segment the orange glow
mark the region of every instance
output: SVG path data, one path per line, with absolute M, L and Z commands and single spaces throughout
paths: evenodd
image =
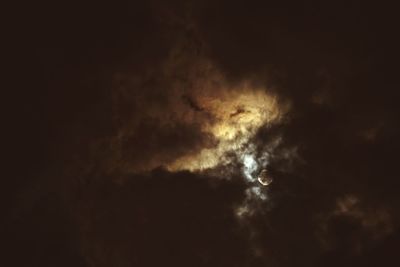
M 202 126 L 202 131 L 212 135 L 217 141 L 216 146 L 209 148 L 204 148 L 198 154 L 182 156 L 166 166 L 171 171 L 183 170 L 198 171 L 212 168 L 224 163 L 228 163 L 224 156 L 228 152 L 235 152 L 244 146 L 254 135 L 261 126 L 279 120 L 281 112 L 274 97 L 268 95 L 263 88 L 255 89 L 249 88 L 248 84 L 242 84 L 239 88 L 235 88 L 218 97 L 212 97 L 200 95 L 196 97 L 196 102 L 209 113 L 211 114 L 214 119 L 205 123 Z

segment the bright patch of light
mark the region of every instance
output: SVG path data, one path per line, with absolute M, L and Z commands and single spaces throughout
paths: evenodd
M 267 124 L 279 121 L 281 115 L 281 111 L 274 97 L 268 95 L 263 88 L 251 88 L 245 83 L 228 93 L 221 94 L 217 97 L 212 94 L 208 95 L 201 93 L 197 95 L 193 95 L 193 98 L 204 111 L 211 120 L 206 120 L 201 125 L 202 131 L 210 135 L 213 139 L 217 141 L 215 146 L 207 147 L 194 154 L 188 154 L 177 159 L 166 166 L 168 170 L 173 171 L 181 170 L 200 171 L 213 168 L 219 165 L 225 165 L 230 163 L 230 159 L 225 156 L 229 153 L 234 153 L 240 158 L 243 151 L 259 128 Z M 250 175 L 258 167 L 255 159 L 249 156 L 245 157 L 246 178 L 252 181 L 256 179 Z
M 244 155 L 243 158 L 244 169 L 243 170 L 245 177 L 248 181 L 252 182 L 256 180 L 253 176 L 252 174 L 257 170 L 258 166 L 258 165 L 253 155 Z

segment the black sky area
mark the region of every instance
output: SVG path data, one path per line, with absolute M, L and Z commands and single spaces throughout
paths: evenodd
M 2 173 L 0 227 L 2 243 L 0 266 L 60 267 L 191 266 L 275 266 L 279 267 L 376 266 L 400 266 L 400 191 L 398 165 L 400 145 L 398 55 L 398 8 L 377 1 L 152 1 L 74 3 L 65 1 L 33 2 L 10 6 L 4 21 L 4 62 L 9 72 L 10 85 L 4 87 L 3 155 L 7 158 Z M 191 84 L 185 68 L 191 58 L 204 58 L 213 62 L 231 84 L 252 76 L 279 98 L 291 104 L 283 123 L 259 131 L 255 137 L 256 144 L 264 144 L 278 135 L 282 139 L 270 164 L 274 180 L 269 189 L 270 202 L 260 203 L 254 216 L 241 220 L 235 216 L 234 207 L 243 202 L 246 188 L 239 171 L 229 180 L 189 171 L 168 171 L 160 166 L 147 171 L 141 169 L 211 144 L 196 126 L 175 122 L 166 126 L 158 121 L 145 119 L 146 109 L 167 107 L 167 96 L 172 94 L 174 81 Z M 206 112 L 189 92 L 176 100 L 199 113 Z M 122 130 L 128 133 L 130 122 L 136 123 L 128 141 L 118 148 L 112 141 Z M 169 78 L 158 78 L 172 52 L 178 51 L 172 59 L 174 70 Z M 130 94 L 117 95 L 117 88 L 131 88 Z M 288 158 L 285 153 L 296 150 L 296 157 Z M 136 171 L 125 171 L 126 161 Z

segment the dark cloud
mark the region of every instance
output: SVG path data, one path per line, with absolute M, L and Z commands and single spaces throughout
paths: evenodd
M 187 266 L 397 266 L 398 226 L 400 204 L 397 161 L 399 125 L 398 121 L 395 26 L 392 8 L 357 1 L 328 3 L 314 1 L 237 3 L 230 1 L 201 1 L 161 3 L 152 0 L 146 4 L 96 5 L 38 4 L 25 10 L 10 27 L 14 41 L 10 63 L 17 71 L 14 84 L 19 88 L 11 94 L 9 119 L 12 130 L 5 151 L 11 162 L 5 170 L 2 203 L 5 220 L 1 223 L 10 252 L 4 259 L 8 266 L 151 266 L 166 265 Z M 241 83 L 248 80 L 277 98 L 279 104 L 290 103 L 290 109 L 279 123 L 264 125 L 250 141 L 256 146 L 253 152 L 260 157 L 266 150 L 270 153 L 268 171 L 274 178 L 273 183 L 260 191 L 269 198 L 261 202 L 249 196 L 249 186 L 241 177 L 242 166 L 237 155 L 223 155 L 234 158 L 229 166 L 230 180 L 223 179 L 224 168 L 220 165 L 211 173 L 182 171 L 170 172 L 163 168 L 178 159 L 218 145 L 218 141 L 203 126 L 218 120 L 202 97 L 210 93 L 214 99 L 241 92 Z M 245 204 L 255 211 L 246 217 L 237 218 L 237 209 Z M 226 113 L 235 118 L 247 114 L 247 108 L 238 106 Z
M 108 266 L 117 263 L 123 265 L 137 264 L 141 266 L 150 266 L 174 263 L 178 265 L 192 264 L 196 266 L 219 265 L 229 265 L 244 261 L 249 251 L 237 225 L 230 205 L 241 196 L 241 188 L 240 184 L 226 182 L 210 188 L 206 177 L 201 177 L 186 172 L 171 174 L 162 170 L 157 170 L 146 176 L 138 176 L 132 177 L 122 185 L 110 185 L 109 181 L 90 186 L 83 192 L 77 208 L 82 234 L 82 246 L 88 261 L 97 266 Z M 225 250 L 230 251 L 231 256 L 226 258 Z

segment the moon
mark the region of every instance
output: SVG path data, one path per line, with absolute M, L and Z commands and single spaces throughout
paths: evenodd
M 267 186 L 272 183 L 273 180 L 272 177 L 269 176 L 267 170 L 265 169 L 263 169 L 258 176 L 257 180 L 264 186 Z

